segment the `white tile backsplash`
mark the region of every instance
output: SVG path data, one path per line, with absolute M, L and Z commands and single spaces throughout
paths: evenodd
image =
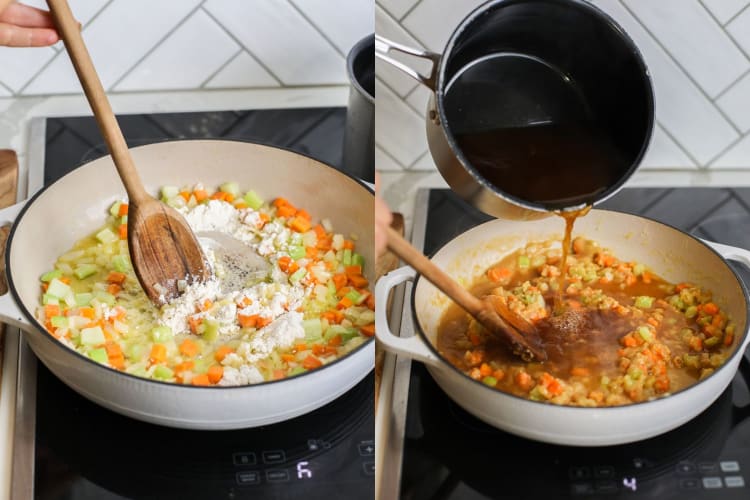
M 0 81 L 12 91 L 17 92 L 56 54 L 55 50 L 49 47 L 19 48 L 0 47 Z
M 286 85 L 299 85 L 341 83 L 347 82 L 344 58 L 319 31 L 304 18 L 295 7 L 286 1 L 274 0 L 208 0 L 203 7 L 220 23 L 237 37 L 244 46 L 249 50 L 277 77 Z
M 422 45 L 418 42 L 394 19 L 383 9 L 379 6 L 375 7 L 375 28 L 377 33 L 381 36 L 391 41 L 409 46 L 416 49 L 423 49 Z M 404 73 L 379 59 L 376 59 L 376 72 L 381 81 L 385 83 L 400 96 L 404 97 L 418 85 L 416 81 Z
M 701 0 L 706 7 L 716 18 L 720 23 L 724 24 L 728 22 L 744 8 L 750 5 L 750 0 Z
M 441 53 L 447 41 L 455 28 L 464 17 L 476 7 L 484 2 L 484 0 L 422 0 L 402 21 L 403 26 L 408 30 L 429 49 L 435 52 Z
M 424 117 L 419 115 L 393 92 L 376 79 L 376 126 L 375 141 L 402 165 L 409 166 L 419 157 L 426 148 L 426 141 L 424 127 Z
M 670 169 L 697 168 L 695 162 L 670 138 L 659 124 L 656 124 L 647 153 L 642 162 L 643 168 L 646 169 L 652 168 L 659 169 Z
M 118 91 L 173 89 L 186 89 L 198 87 L 210 78 L 242 48 L 214 20 L 200 9 L 194 13 L 150 53 L 123 79 L 113 89 Z
M 716 101 L 717 104 L 739 129 L 744 133 L 750 132 L 750 73 L 748 73 Z
M 206 88 L 232 88 L 255 87 L 275 87 L 280 86 L 280 82 L 264 69 L 250 54 L 245 51 L 240 51 L 234 58 L 216 73 L 205 85 Z
M 711 17 L 709 13 L 698 0 L 661 0 L 657 1 L 627 0 L 623 3 L 650 32 L 656 40 L 710 97 L 715 97 L 725 89 L 750 67 L 750 62 L 721 27 Z
M 374 32 L 374 5 L 373 0 L 350 0 L 343 2 L 332 2 L 328 0 L 290 0 L 316 27 L 332 41 L 341 54 L 346 55 L 354 45 L 366 35 Z

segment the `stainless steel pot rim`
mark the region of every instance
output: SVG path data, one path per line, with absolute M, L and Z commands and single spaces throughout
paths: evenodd
M 118 370 L 97 362 L 75 350 L 69 348 L 48 334 L 45 327 L 38 321 L 33 313 L 27 309 L 16 289 L 10 264 L 10 257 L 13 250 L 13 239 L 17 228 L 27 211 L 40 196 L 59 182 L 58 181 L 43 187 L 27 200 L 10 229 L 6 244 L 5 266 L 8 291 L 26 318 L 36 329 L 32 332 L 23 332 L 22 334 L 38 335 L 59 348 L 98 369 L 106 370 L 142 383 L 149 383 L 187 391 L 194 390 L 247 390 L 255 387 L 266 386 L 285 382 L 314 374 L 318 370 L 313 370 L 297 375 L 290 379 L 285 379 L 266 381 L 255 384 L 236 386 L 194 386 L 161 381 L 142 377 Z M 280 147 L 260 142 L 232 140 L 196 139 L 185 139 L 173 141 L 163 141 L 155 144 L 182 142 L 210 142 L 214 143 L 231 142 L 244 143 L 278 149 L 313 160 L 319 164 L 335 171 L 350 178 L 372 195 L 374 195 L 374 189 L 361 180 L 311 156 L 297 152 L 285 147 Z M 346 360 L 363 349 L 369 348 L 370 343 L 374 342 L 374 337 L 367 340 L 344 356 L 319 369 L 326 369 Z M 78 166 L 70 172 L 66 176 L 78 169 L 86 166 L 98 158 Z M 147 148 L 153 144 L 147 144 L 130 149 Z
M 526 209 L 538 212 L 550 212 L 542 205 L 524 200 L 502 191 L 484 179 L 473 167 L 459 147 L 449 127 L 444 104 L 444 93 L 446 82 L 446 62 L 460 36 L 478 19 L 487 11 L 498 6 L 511 5 L 517 3 L 528 3 L 530 0 L 490 0 L 476 8 L 461 21 L 447 42 L 439 62 L 434 91 L 437 115 L 450 148 L 464 168 L 478 184 L 503 200 Z M 569 7 L 575 7 L 588 12 L 603 19 L 611 29 L 617 32 L 629 47 L 641 67 L 643 75 L 647 82 L 647 107 L 653 111 L 655 104 L 653 84 L 642 54 L 630 37 L 611 16 L 588 1 L 582 0 L 531 0 L 540 3 L 548 3 L 565 4 Z M 630 167 L 620 180 L 597 197 L 596 204 L 604 201 L 614 195 L 623 186 L 640 164 L 648 150 L 653 133 L 655 117 L 653 112 L 649 114 L 646 133 L 641 149 L 632 162 Z M 566 207 L 561 211 L 573 211 L 585 208 L 585 203 L 576 206 Z
M 375 102 L 375 97 L 365 90 L 362 86 L 354 71 L 354 59 L 361 53 L 363 48 L 372 45 L 374 54 L 374 34 L 370 34 L 361 39 L 355 44 L 347 55 L 347 72 L 351 83 L 355 88 L 369 103 L 374 104 Z
M 696 241 L 716 255 L 731 272 L 743 292 L 743 297 L 745 305 L 746 323 L 743 335 L 736 338 L 737 345 L 733 354 L 722 365 L 706 378 L 676 392 L 671 392 L 667 395 L 649 400 L 617 406 L 593 407 L 593 408 L 569 405 L 556 405 L 542 401 L 535 401 L 489 387 L 480 381 L 471 378 L 445 359 L 435 346 L 428 338 L 417 315 L 415 299 L 416 291 L 422 277 L 420 273 L 416 274 L 411 291 L 410 300 L 412 319 L 421 340 L 427 347 L 441 362 L 441 367 L 447 367 L 460 376 L 480 386 L 487 391 L 488 396 L 492 394 L 498 394 L 502 397 L 510 397 L 524 402 L 542 405 L 551 405 L 556 408 L 574 411 L 584 411 L 605 410 L 609 412 L 622 411 L 637 405 L 642 405 L 658 401 L 662 399 L 673 398 L 687 393 L 693 388 L 716 375 L 721 371 L 727 369 L 730 360 L 738 356 L 744 356 L 740 348 L 750 333 L 750 298 L 747 287 L 737 273 L 719 253 L 702 240 L 671 225 L 652 218 L 606 209 L 596 209 L 600 212 L 607 212 L 627 215 L 635 218 L 644 219 L 664 226 Z M 431 259 L 459 236 L 458 235 L 427 256 Z M 492 220 L 474 227 L 468 231 L 496 222 Z M 427 365 L 428 370 L 433 368 Z

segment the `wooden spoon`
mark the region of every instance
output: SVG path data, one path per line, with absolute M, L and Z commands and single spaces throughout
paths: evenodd
M 471 294 L 391 228 L 387 229 L 388 247 L 403 260 L 413 267 L 429 281 L 470 314 L 496 338 L 510 347 L 513 353 L 528 361 L 534 359 L 545 362 L 547 356 L 535 327 L 529 322 L 506 307 L 499 308 L 489 299 L 481 300 Z
M 130 256 L 137 278 L 150 300 L 157 304 L 162 304 L 179 295 L 177 280 L 186 280 L 190 283 L 203 281 L 210 277 L 211 272 L 198 241 L 183 217 L 175 210 L 149 195 L 143 186 L 121 131 L 81 35 L 79 24 L 75 19 L 66 0 L 47 0 L 54 22 L 67 50 L 129 198 L 128 223 L 128 243 Z

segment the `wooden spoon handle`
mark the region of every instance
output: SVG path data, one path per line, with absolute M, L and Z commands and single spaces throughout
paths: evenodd
M 471 294 L 407 241 L 392 228 L 387 228 L 388 246 L 394 253 L 424 276 L 439 289 L 473 316 L 477 316 L 485 307 L 481 300 Z
M 143 186 L 134 164 L 126 143 L 84 42 L 80 30 L 79 24 L 75 19 L 66 0 L 46 0 L 57 29 L 64 43 L 100 129 L 130 199 L 136 202 L 148 196 Z

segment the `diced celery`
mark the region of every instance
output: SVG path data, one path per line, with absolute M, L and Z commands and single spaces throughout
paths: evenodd
M 353 253 L 352 256 L 352 261 L 351 265 L 364 267 L 364 257 L 361 255 L 357 253 Z
M 643 372 L 640 368 L 633 366 L 628 372 L 628 373 L 633 380 L 637 380 L 642 376 Z
M 528 256 L 524 255 L 520 255 L 518 258 L 518 268 L 523 271 L 528 270 L 530 266 L 530 260 Z
M 547 260 L 547 259 L 546 255 L 542 254 L 537 254 L 531 259 L 531 263 L 532 267 L 537 268 L 542 267 L 546 264 Z
M 350 299 L 353 304 L 358 304 L 360 299 L 363 296 L 360 293 L 353 289 L 352 289 L 344 296 Z
M 302 268 L 301 268 L 296 271 L 289 277 L 289 281 L 294 284 L 295 283 L 299 282 L 306 274 L 306 269 Z
M 692 318 L 696 316 L 698 312 L 698 310 L 696 306 L 689 306 L 685 311 L 685 316 L 688 318 Z
M 75 297 L 75 301 L 77 306 L 88 306 L 93 298 L 93 294 L 91 293 L 77 293 L 73 296 Z
M 290 372 L 290 376 L 298 375 L 307 371 L 306 369 L 301 366 L 295 366 Z
M 635 298 L 634 304 L 636 308 L 647 309 L 652 307 L 654 299 L 654 297 L 646 296 L 639 296 Z
M 210 343 L 218 338 L 220 322 L 213 320 L 204 320 L 203 322 L 204 330 L 202 334 L 202 338 Z
M 124 215 L 120 218 L 120 224 L 123 225 L 127 225 L 128 219 L 128 214 Z
M 324 337 L 327 341 L 339 334 L 342 338 L 342 341 L 345 342 L 355 337 L 359 336 L 359 332 L 356 328 L 341 326 L 343 325 L 331 325 L 325 332 Z
M 102 330 L 100 326 L 94 326 L 96 327 L 84 328 L 81 332 L 80 337 L 81 344 L 86 345 L 97 345 L 104 344 L 106 339 Z
M 220 191 L 225 192 L 230 194 L 235 198 L 239 196 L 240 192 L 239 184 L 236 182 L 226 182 L 219 186 Z
M 256 210 L 262 206 L 263 201 L 258 195 L 255 191 L 251 190 L 244 195 L 244 200 L 248 205 L 252 209 Z
M 201 357 L 194 360 L 194 365 L 192 370 L 194 374 L 199 374 L 207 372 L 210 366 L 216 362 L 211 355 L 206 357 Z
M 116 302 L 115 296 L 107 292 L 101 291 L 95 293 L 95 299 L 109 306 L 114 306 Z
M 74 269 L 74 275 L 79 279 L 84 279 L 94 274 L 98 271 L 98 267 L 94 264 L 81 264 Z
M 301 246 L 294 246 L 289 248 L 289 255 L 292 259 L 297 260 L 301 259 L 301 258 L 305 257 L 306 253 L 305 247 Z
M 47 294 L 56 297 L 61 298 L 67 296 L 71 291 L 70 286 L 64 283 L 58 279 L 55 278 L 50 281 L 49 286 L 47 290 Z
M 645 266 L 642 264 L 635 264 L 633 268 L 633 274 L 636 276 L 640 276 L 645 270 Z
M 716 337 L 712 337 L 708 338 L 703 342 L 704 346 L 708 347 L 712 347 L 719 343 L 720 338 L 717 335 Z
M 305 340 L 309 342 L 322 337 L 323 332 L 321 322 L 319 318 L 313 318 L 311 319 L 303 320 L 303 326 L 305 333 Z
M 50 320 L 51 323 L 53 327 L 58 328 L 67 328 L 68 326 L 68 318 L 64 316 L 53 316 Z
M 121 205 L 121 201 L 115 201 L 111 206 L 109 210 L 109 213 L 113 216 L 117 217 L 119 214 L 120 207 Z
M 134 342 L 125 348 L 124 352 L 126 356 L 131 362 L 135 362 L 139 361 L 144 358 L 145 350 L 145 346 L 138 342 Z
M 60 269 L 56 269 L 54 270 L 53 270 L 43 274 L 40 278 L 42 282 L 49 282 L 53 279 L 62 277 L 63 273 Z
M 164 380 L 172 378 L 174 374 L 173 370 L 168 367 L 164 365 L 157 365 L 153 373 L 154 378 L 162 379 Z
M 108 356 L 106 350 L 103 348 L 99 348 L 95 349 L 91 349 L 88 353 L 88 356 L 95 361 L 99 363 L 108 363 Z
M 112 258 L 112 264 L 116 271 L 121 272 L 127 272 L 130 268 L 129 258 L 124 255 L 117 255 Z
M 154 342 L 160 343 L 164 343 L 168 341 L 173 338 L 173 333 L 170 327 L 163 325 L 155 327 L 151 330 L 151 337 Z
M 176 197 L 179 193 L 179 188 L 175 186 L 163 186 L 161 189 L 161 196 L 163 201 L 165 201 Z
M 344 248 L 342 262 L 344 266 L 348 266 L 352 265 L 352 252 L 349 248 L 345 249 Z
M 653 335 L 651 331 L 648 327 L 644 326 L 640 326 L 637 330 L 637 332 L 642 339 L 647 342 L 652 342 L 653 340 Z
M 55 305 L 59 305 L 59 298 L 52 295 L 48 293 L 44 293 L 42 299 L 43 306 L 44 305 L 50 304 Z
M 126 372 L 133 375 L 145 378 L 147 377 L 147 372 L 145 366 L 142 365 L 144 364 L 138 364 L 136 365 L 132 365 L 126 368 Z
M 482 379 L 482 383 L 491 387 L 494 387 L 497 383 L 498 382 L 496 378 L 492 376 L 486 376 Z
M 96 239 L 102 243 L 111 243 L 117 241 L 119 238 L 110 228 L 106 227 L 100 231 L 95 235 Z

